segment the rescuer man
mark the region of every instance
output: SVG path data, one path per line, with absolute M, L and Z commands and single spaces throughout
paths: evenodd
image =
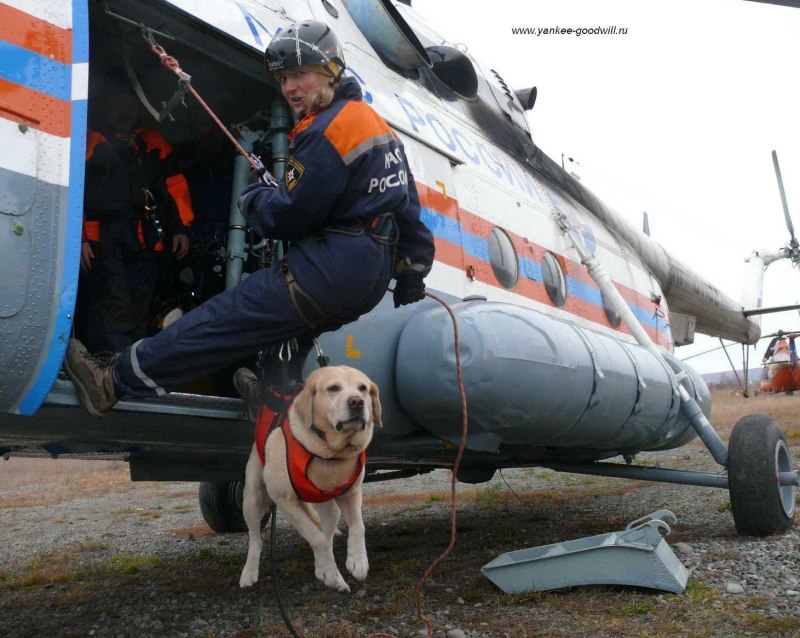
M 281 184 L 257 182 L 243 190 L 239 205 L 247 221 L 261 236 L 292 242 L 284 261 L 251 274 L 235 287 L 213 297 L 153 337 L 139 340 L 107 365 L 90 355 L 79 341 L 70 341 L 64 368 L 77 387 L 82 404 L 91 413 L 98 416 L 110 410 L 121 395 L 159 396 L 204 375 L 296 337 L 301 339 L 341 327 L 373 309 L 383 297 L 392 278 L 396 278 L 394 300 L 396 306 L 416 302 L 424 297 L 424 281 L 433 264 L 434 246 L 431 233 L 421 221 L 418 194 L 401 143 L 383 119 L 363 101 L 359 85 L 353 78 L 343 78 L 344 58 L 339 40 L 325 23 L 307 20 L 297 23 L 273 37 L 264 55 L 268 73 L 278 82 L 284 97 L 301 119 L 290 134 L 292 149 Z
M 119 352 L 146 335 L 152 302 L 161 270 L 170 267 L 163 254 L 170 249 L 177 259 L 184 258 L 189 249 L 188 226 L 194 219 L 186 181 L 175 169 L 171 148 L 157 130 L 140 124 L 139 100 L 122 69 L 114 68 L 105 75 L 103 86 L 103 111 L 87 137 L 83 231 L 81 251 L 81 282 L 87 344 L 91 352 Z

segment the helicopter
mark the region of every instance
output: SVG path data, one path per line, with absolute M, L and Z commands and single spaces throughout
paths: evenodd
M 799 333 L 780 330 L 766 338 L 771 337 L 762 359 L 764 373 L 760 385 L 760 392 L 791 394 L 800 387 L 800 369 L 798 365 L 795 341 Z M 756 290 L 766 270 L 772 263 L 784 259 L 789 261 L 794 268 L 800 265 L 800 244 L 796 237 L 788 205 L 777 152 L 772 150 L 772 159 L 786 224 L 789 235 L 789 241 L 777 251 L 762 250 L 754 252 L 747 260 L 753 276 L 749 279 Z M 772 308 L 759 308 L 752 311 L 760 314 L 795 309 L 797 305 Z M 745 292 L 745 297 L 754 297 Z
M 746 344 L 759 340 L 760 324 L 735 301 L 622 218 L 535 145 L 525 114 L 536 105 L 536 87 L 511 88 L 500 75 L 436 33 L 408 3 L 383 0 L 112 0 L 108 2 L 19 0 L 0 4 L 4 53 L 0 67 L 0 102 L 2 246 L 0 261 L 0 448 L 2 454 L 126 460 L 133 480 L 201 481 L 200 503 L 205 519 L 215 531 L 241 531 L 241 487 L 253 435 L 241 399 L 215 392 L 186 391 L 157 399 L 124 399 L 101 421 L 80 410 L 75 389 L 59 370 L 75 319 L 87 123 L 92 103 L 102 99 L 95 77 L 121 61 L 143 105 L 173 144 L 191 142 L 196 133 L 183 107 L 187 87 L 159 64 L 153 50 L 168 51 L 216 106 L 217 113 L 248 152 L 255 149 L 279 180 L 286 162 L 292 114 L 263 71 L 262 53 L 272 36 L 298 19 L 327 21 L 344 45 L 348 74 L 360 83 L 365 98 L 387 121 L 403 143 L 418 186 L 424 221 L 435 236 L 436 260 L 426 285 L 451 305 L 461 332 L 462 367 L 469 407 L 469 432 L 458 481 L 479 484 L 503 467 L 544 466 L 555 470 L 728 488 L 737 532 L 758 535 L 780 532 L 792 526 L 798 478 L 785 440 L 774 422 L 760 418 L 738 423 L 727 448 L 710 425 L 711 398 L 703 378 L 674 355 L 674 344 L 690 343 L 695 331 Z M 318 341 L 331 362 L 358 366 L 380 386 L 384 426 L 370 448 L 366 480 L 391 480 L 453 465 L 462 427 L 449 315 L 431 300 L 394 310 L 390 294 L 369 314 Z M 231 162 L 230 219 L 221 258 L 227 286 L 234 286 L 259 255 L 234 205 L 250 169 L 245 157 Z M 694 472 L 633 465 L 637 453 L 679 447 L 700 436 L 723 471 Z M 305 362 L 306 373 L 316 365 L 313 352 Z
M 763 361 L 765 368 L 765 373 L 760 385 L 761 392 L 770 393 L 782 392 L 789 394 L 800 387 L 800 371 L 798 365 L 795 339 L 800 335 L 796 332 L 785 333 L 779 330 L 770 342 L 764 354 Z

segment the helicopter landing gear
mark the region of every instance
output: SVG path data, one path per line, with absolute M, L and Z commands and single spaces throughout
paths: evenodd
M 247 530 L 242 510 L 244 481 L 223 481 L 221 482 L 201 482 L 199 489 L 199 504 L 204 519 L 211 529 L 218 533 L 242 532 Z
M 737 422 L 730 438 L 728 450 L 728 469 L 729 491 L 733 516 L 738 535 L 763 536 L 787 530 L 793 523 L 797 485 L 781 483 L 779 474 L 793 472 L 791 454 L 782 432 L 772 419 L 764 415 L 747 415 Z
M 243 513 L 243 498 L 244 480 L 236 481 L 204 482 L 200 483 L 199 492 L 199 501 L 201 512 L 205 521 L 214 532 L 221 533 L 232 533 L 247 532 L 247 527 Z M 261 522 L 261 528 L 265 527 L 270 517 L 269 510 Z

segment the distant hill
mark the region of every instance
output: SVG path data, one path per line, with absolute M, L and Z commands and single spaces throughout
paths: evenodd
M 738 369 L 736 373 L 730 370 L 725 371 L 701 374 L 701 376 L 708 386 L 712 385 L 723 387 L 738 387 L 737 374 L 739 379 L 743 380 L 743 371 Z M 763 366 L 754 368 L 750 368 L 748 380 L 750 387 L 759 387 L 763 372 Z

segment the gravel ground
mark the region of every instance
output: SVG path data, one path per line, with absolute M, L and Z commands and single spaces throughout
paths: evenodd
M 459 485 L 459 535 L 454 554 L 441 565 L 425 589 L 425 606 L 436 636 L 478 638 L 549 636 L 800 636 L 800 528 L 763 540 L 736 537 L 725 491 L 720 490 L 561 474 L 545 469 L 508 470 L 482 486 Z M 45 475 L 26 484 L 3 481 L 3 471 L 30 461 L 14 459 L 0 466 L 0 532 L 5 543 L 0 574 L 0 636 L 221 637 L 288 636 L 274 601 L 267 544 L 262 559 L 262 579 L 253 589 L 240 591 L 237 580 L 246 555 L 247 534 L 215 535 L 204 524 L 197 505 L 196 484 L 127 483 L 118 464 L 108 477 L 74 482 Z M 311 551 L 280 516 L 278 523 L 279 580 L 300 634 L 310 637 L 364 637 L 377 630 L 405 637 L 425 635 L 424 625 L 417 620 L 413 588 L 429 563 L 446 547 L 449 537 L 449 472 L 437 471 L 424 476 L 365 486 L 365 517 L 371 572 L 366 584 L 347 595 L 332 593 L 314 581 Z M 535 594 L 505 595 L 480 574 L 479 567 L 503 552 L 622 529 L 630 521 L 666 506 L 679 517 L 668 540 L 691 575 L 686 593 L 677 595 L 635 588 L 590 586 Z M 715 469 L 707 452 L 695 444 L 642 460 L 691 469 Z M 335 551 L 342 570 L 344 561 L 345 538 L 338 538 Z

